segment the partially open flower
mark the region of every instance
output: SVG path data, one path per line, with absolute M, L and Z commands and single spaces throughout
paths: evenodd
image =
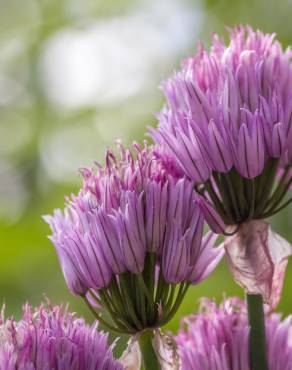
M 214 302 L 206 300 L 202 302 L 201 309 L 201 313 L 187 317 L 182 320 L 182 325 L 176 339 L 182 364 L 181 370 L 188 370 L 192 369 L 201 370 L 249 370 L 248 339 L 249 328 L 247 320 L 246 308 L 244 302 L 237 298 L 231 298 L 225 300 L 219 307 Z M 292 331 L 291 316 L 281 322 L 281 315 L 277 314 L 266 315 L 267 348 L 269 367 L 270 370 L 292 370 Z
M 197 203 L 197 197 L 193 183 L 185 179 L 179 179 L 167 172 L 150 148 L 134 144 L 129 151 L 120 146 L 120 158 L 116 157 L 111 151 L 107 152 L 105 168 L 98 166 L 96 172 L 85 168 L 81 172 L 85 181 L 79 194 L 68 199 L 64 214 L 58 210 L 53 215 L 45 218 L 53 230 L 52 240 L 55 245 L 68 286 L 73 293 L 82 296 L 98 316 L 97 311 L 93 307 L 92 300 L 107 310 L 113 321 L 112 329 L 122 332 L 135 333 L 147 327 L 158 327 L 166 323 L 174 315 L 190 284 L 196 284 L 205 278 L 217 265 L 223 254 L 223 248 L 214 248 L 214 235 L 208 234 L 202 239 L 204 218 L 201 210 Z
M 254 31 L 249 27 L 239 27 L 230 31 L 230 44 L 226 45 L 217 35 L 213 35 L 213 44 L 209 53 L 200 45 L 196 55 L 184 61 L 181 69 L 162 85 L 168 104 L 158 116 L 159 124 L 157 129 L 151 129 L 151 135 L 155 140 L 173 159 L 182 172 L 196 183 L 201 192 L 211 201 L 226 224 L 233 225 L 248 221 L 253 218 L 260 219 L 273 215 L 285 206 L 291 199 L 285 202 L 284 198 L 292 182 L 292 76 L 291 49 L 284 51 L 278 41 L 274 41 L 274 35 L 263 34 L 259 31 Z M 280 169 L 282 173 L 280 179 L 276 176 Z
M 28 305 L 24 306 L 22 319 L 19 322 L 12 319 L 5 320 L 3 314 L 0 323 L 0 370 L 49 370 L 53 369 L 60 370 L 102 370 L 106 369 L 111 370 L 122 370 L 123 366 L 113 358 L 112 349 L 107 343 L 107 334 L 97 331 L 97 324 L 90 326 L 86 325 L 85 321 L 68 312 L 67 309 L 61 306 L 53 306 L 47 304 L 39 307 L 34 310 Z
M 227 46 L 217 35 L 213 35 L 213 43 L 209 53 L 200 45 L 197 54 L 183 62 L 182 69 L 165 82 L 162 87 L 168 103 L 158 115 L 159 123 L 157 128 L 152 128 L 150 132 L 159 147 L 172 157 L 174 164 L 182 174 L 195 182 L 197 190 L 205 201 L 201 203 L 201 208 L 209 225 L 214 232 L 228 235 L 236 233 L 243 234 L 252 220 L 262 220 L 277 213 L 291 202 L 292 198 L 286 199 L 292 183 L 292 54 L 290 48 L 283 52 L 280 43 L 274 40 L 274 36 L 253 30 L 249 27 L 239 27 L 230 31 L 230 42 Z M 233 261 L 245 257 L 245 274 L 260 276 L 260 267 L 249 258 L 257 253 L 251 253 L 238 244 L 243 239 L 237 238 L 237 251 L 241 250 L 241 257 L 237 256 Z M 262 252 L 266 248 L 264 241 L 267 235 L 258 238 L 249 231 L 249 237 L 261 243 L 258 247 Z M 251 289 L 258 282 L 254 279 L 248 287 L 247 292 L 257 293 L 260 289 Z M 275 242 L 269 245 L 270 252 L 280 255 Z M 251 230 L 266 229 L 265 224 L 256 223 L 257 228 L 250 226 Z M 292 252 L 290 247 L 290 253 L 285 252 L 278 260 L 284 260 Z M 284 268 L 277 284 L 281 287 L 284 274 Z M 280 269 L 276 261 L 271 268 L 276 271 Z M 234 272 L 239 266 L 233 264 L 230 269 Z M 243 287 L 244 283 L 237 274 L 237 280 Z M 280 292 L 277 297 L 270 297 L 273 302 L 278 300 Z

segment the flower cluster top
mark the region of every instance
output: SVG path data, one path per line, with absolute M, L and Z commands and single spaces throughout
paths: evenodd
M 188 370 L 192 369 L 201 370 L 249 370 L 248 339 L 249 328 L 246 305 L 241 299 L 235 297 L 226 299 L 218 306 L 212 301 L 206 299 L 202 301 L 200 314 L 185 317 L 182 321 L 181 328 L 176 338 L 182 363 L 181 370 Z M 281 315 L 277 314 L 266 315 L 266 329 L 268 353 L 269 355 L 268 361 L 270 370 L 292 370 L 292 332 L 291 317 L 287 317 L 284 321 L 281 322 Z
M 28 305 L 24 306 L 22 319 L 18 321 L 11 319 L 4 320 L 4 313 L 0 321 L 0 370 L 90 370 L 122 370 L 123 366 L 113 358 L 112 350 L 107 343 L 107 334 L 97 331 L 97 323 L 90 326 L 86 325 L 84 319 L 79 319 L 73 314 L 68 312 L 67 309 L 61 306 L 53 306 L 47 304 L 39 307 L 34 310 Z
M 146 252 L 155 252 L 156 262 L 163 272 L 165 281 L 176 284 L 185 281 L 196 283 L 202 280 L 212 270 L 222 257 L 223 252 L 222 248 L 213 249 L 214 235 L 208 234 L 202 243 L 204 219 L 193 183 L 184 178 L 179 179 L 170 161 L 166 169 L 167 158 L 162 162 L 159 154 L 145 144 L 144 148 L 134 143 L 129 150 L 120 145 L 118 158 L 111 151 L 107 151 L 105 167 L 97 165 L 97 170 L 81 169 L 84 181 L 79 194 L 68 199 L 64 215 L 60 210 L 56 210 L 53 216 L 45 216 L 53 231 L 52 240 L 56 247 L 68 285 L 75 294 L 85 294 L 88 289 L 100 289 L 108 286 L 113 275 L 118 275 L 128 271 L 134 274 L 143 273 Z
M 150 130 L 152 135 L 157 143 L 165 147 L 166 151 L 173 154 L 178 166 L 186 175 L 197 183 L 204 183 L 211 175 L 212 171 L 226 173 L 234 166 L 240 175 L 246 178 L 254 178 L 262 172 L 268 158 L 280 158 L 283 166 L 292 164 L 292 78 L 291 49 L 283 51 L 279 42 L 274 40 L 274 35 L 264 34 L 259 31 L 254 31 L 249 27 L 239 27 L 230 31 L 230 42 L 227 46 L 217 35 L 213 35 L 213 43 L 209 53 L 200 45 L 196 55 L 185 60 L 182 64 L 182 68 L 161 86 L 167 99 L 167 105 L 158 116 L 160 122 L 157 129 Z

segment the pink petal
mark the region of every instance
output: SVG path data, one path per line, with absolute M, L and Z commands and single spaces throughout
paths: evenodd
M 236 282 L 250 294 L 261 294 L 265 302 L 273 308 L 278 304 L 280 299 L 288 257 L 292 254 L 292 247 L 287 241 L 277 234 L 272 231 L 270 225 L 263 221 L 257 220 L 253 220 L 249 222 L 242 224 L 236 235 L 225 238 L 224 247 L 225 245 L 226 255 L 231 272 Z

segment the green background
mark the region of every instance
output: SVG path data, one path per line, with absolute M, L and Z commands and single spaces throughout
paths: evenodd
M 55 304 L 70 302 L 70 308 L 91 322 L 92 318 L 80 300 L 69 293 L 65 285 L 53 247 L 47 238 L 50 228 L 40 219 L 43 214 L 51 213 L 53 209 L 64 205 L 64 195 L 79 191 L 80 179 L 77 173 L 77 167 L 102 160 L 106 147 L 111 146 L 116 137 L 120 137 L 127 144 L 134 140 L 142 142 L 147 125 L 155 125 L 154 113 L 161 108 L 163 100 L 158 84 L 179 66 L 179 61 L 191 53 L 200 38 L 208 47 L 211 31 L 225 34 L 225 26 L 248 23 L 269 32 L 276 32 L 278 37 L 286 47 L 292 41 L 291 2 L 285 1 L 214 1 L 133 1 L 60 0 L 42 1 L 0 0 L 0 257 L 0 301 L 5 302 L 7 315 L 20 317 L 22 305 L 27 301 L 37 306 L 46 294 Z M 233 282 L 223 260 L 219 267 L 205 282 L 191 289 L 177 315 L 166 328 L 176 331 L 181 316 L 195 311 L 200 297 L 205 296 L 220 300 L 223 295 L 242 295 L 240 288 Z M 291 206 L 271 221 L 275 230 L 292 242 Z M 292 266 L 290 262 L 286 276 L 283 294 L 279 310 L 286 314 L 292 311 Z M 91 63 L 91 71 L 98 71 L 99 88 L 95 91 L 90 74 L 86 73 L 87 63 Z M 74 52 L 74 41 L 81 38 L 81 63 Z M 83 91 L 84 72 L 92 89 Z M 73 72 L 69 73 L 66 66 L 76 63 Z M 68 42 L 71 46 L 72 57 L 67 52 Z M 87 37 L 87 33 L 94 34 L 93 40 Z M 82 50 L 88 53 L 89 57 L 83 57 Z M 81 85 L 73 83 L 81 78 Z M 91 50 L 96 50 L 91 60 Z M 64 34 L 71 36 L 64 41 Z M 56 42 L 63 37 L 63 43 Z

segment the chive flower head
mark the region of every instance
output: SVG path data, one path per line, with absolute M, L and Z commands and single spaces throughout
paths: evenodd
M 119 143 L 119 154 L 115 155 L 111 150 L 107 152 L 104 167 L 97 165 L 96 169 L 82 169 L 83 185 L 78 195 L 68 199 L 64 213 L 59 210 L 55 211 L 54 215 L 45 217 L 53 232 L 51 239 L 55 246 L 68 287 L 74 294 L 82 296 L 101 321 L 98 307 L 106 308 L 113 321 L 111 328 L 117 331 L 134 334 L 146 327 L 163 325 L 175 314 L 190 284 L 197 284 L 208 276 L 222 258 L 223 248 L 213 248 L 216 237 L 211 231 L 203 237 L 203 227 L 204 219 L 193 183 L 185 178 L 177 178 L 174 168 L 168 168 L 146 143 L 144 147 L 134 144 L 127 150 Z

